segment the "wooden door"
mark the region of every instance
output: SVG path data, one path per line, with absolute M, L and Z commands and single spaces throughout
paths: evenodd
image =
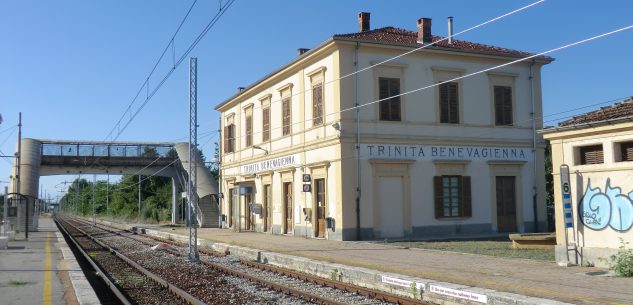
M 317 237 L 324 238 L 326 230 L 325 219 L 326 212 L 325 179 L 315 179 L 314 183 L 315 189 L 315 193 L 316 221 L 314 222 L 316 226 L 315 231 L 315 236 Z
M 263 205 L 262 209 L 264 225 L 263 228 L 264 232 L 268 231 L 268 228 L 271 224 L 271 213 L 270 209 L 271 197 L 270 199 L 271 193 L 271 186 L 272 185 L 268 184 L 264 186 L 263 201 Z
M 229 199 L 228 215 L 228 219 L 229 227 L 232 227 L 233 225 L 234 211 L 234 202 L 236 194 L 236 188 L 231 188 L 229 191 L 230 194 Z
M 292 182 L 287 182 L 283 184 L 284 202 L 284 228 L 283 233 L 286 234 L 290 233 L 292 230 L 293 219 L 292 190 Z
M 244 207 L 245 205 L 244 211 L 245 225 L 244 229 L 247 230 L 252 230 L 252 215 L 250 205 L 252 201 L 251 198 L 252 198 L 252 194 L 246 194 L 244 197 Z
M 496 195 L 497 217 L 497 224 L 498 232 L 517 232 L 516 207 L 516 193 L 515 176 L 496 176 Z

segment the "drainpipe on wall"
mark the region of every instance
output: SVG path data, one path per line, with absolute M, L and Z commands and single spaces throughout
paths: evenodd
M 359 41 L 356 44 L 354 59 L 355 73 L 355 104 L 356 110 L 355 114 L 356 124 L 356 150 L 357 172 L 356 183 L 357 181 L 356 190 L 356 240 L 361 240 L 360 210 L 361 188 L 361 171 L 360 148 L 360 111 L 358 99 L 358 69 L 359 45 Z
M 532 123 L 533 139 L 532 143 L 533 157 L 533 215 L 534 226 L 533 231 L 538 232 L 537 199 L 537 158 L 536 151 L 537 153 L 536 144 L 536 124 L 534 84 L 533 67 L 535 62 L 533 59 L 530 64 L 530 77 L 529 75 L 530 83 L 530 87 L 532 110 L 531 114 L 532 118 Z
M 218 169 L 218 176 L 217 178 L 218 190 L 217 198 L 218 202 L 218 228 L 222 228 L 222 199 L 223 195 L 221 179 L 222 175 L 221 174 L 221 170 L 222 144 L 223 140 L 222 129 L 222 113 L 218 120 L 218 156 L 216 162 Z

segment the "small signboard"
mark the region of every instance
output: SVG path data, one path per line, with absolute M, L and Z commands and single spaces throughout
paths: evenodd
M 561 191 L 562 195 L 563 210 L 564 218 L 565 228 L 573 228 L 573 212 L 571 196 L 571 189 L 569 172 L 569 168 L 566 164 L 560 166 Z
M 303 174 L 302 177 L 303 182 L 306 183 L 311 182 L 311 175 L 309 174 Z
M 483 303 L 487 303 L 487 296 L 482 294 L 461 290 L 444 287 L 436 285 L 430 285 L 430 292 L 445 295 L 477 302 Z
M 303 184 L 303 192 L 309 192 L 313 191 L 311 189 L 311 184 Z
M 253 214 L 262 215 L 262 204 L 251 203 L 250 206 L 251 211 Z

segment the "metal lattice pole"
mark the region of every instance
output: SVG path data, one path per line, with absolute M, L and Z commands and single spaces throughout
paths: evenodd
M 93 222 L 93 226 L 96 226 L 96 210 L 95 206 L 96 202 L 95 190 L 96 178 L 96 174 L 93 174 L 92 194 L 92 206 Z
M 197 130 L 197 58 L 193 57 L 190 60 L 190 76 L 189 83 L 190 87 L 189 98 L 189 156 L 189 167 L 188 200 L 190 213 L 189 214 L 189 258 L 193 261 L 199 261 L 199 256 L 197 244 L 197 204 L 198 197 L 196 192 L 197 176 Z

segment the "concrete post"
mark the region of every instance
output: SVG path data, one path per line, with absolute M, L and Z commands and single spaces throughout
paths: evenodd
M 171 220 L 172 224 L 176 224 L 179 218 L 178 215 L 179 209 L 178 211 L 177 190 L 177 185 L 175 180 L 176 179 L 172 177 L 171 181 L 172 183 L 172 218 Z

